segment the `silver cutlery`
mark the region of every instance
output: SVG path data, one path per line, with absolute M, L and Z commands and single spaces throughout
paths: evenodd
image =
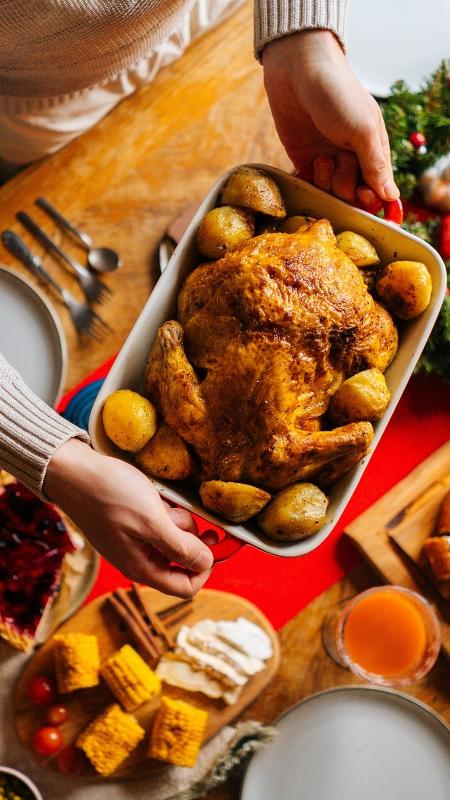
M 87 258 L 89 266 L 97 272 L 109 272 L 114 271 L 120 267 L 122 262 L 117 252 L 108 247 L 95 247 L 92 239 L 89 235 L 77 228 L 52 206 L 49 201 L 42 197 L 36 199 L 36 204 L 50 216 L 62 229 L 71 234 L 82 247 L 86 250 L 88 254 Z
M 4 246 L 44 283 L 52 287 L 58 292 L 67 308 L 77 330 L 98 342 L 102 341 L 106 330 L 112 330 L 87 304 L 78 302 L 69 291 L 61 287 L 44 268 L 39 258 L 31 252 L 21 238 L 11 230 L 4 230 L 1 236 Z
M 27 213 L 21 211 L 16 214 L 17 218 L 32 235 L 51 252 L 65 262 L 74 272 L 88 302 L 96 302 L 100 303 L 107 299 L 106 295 L 111 293 L 111 289 L 101 281 L 86 268 L 80 264 L 74 259 L 68 256 L 37 224 Z

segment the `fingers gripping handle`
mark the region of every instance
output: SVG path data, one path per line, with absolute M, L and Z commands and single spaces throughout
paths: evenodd
M 245 544 L 230 534 L 222 530 L 216 529 L 207 529 L 200 534 L 200 538 L 210 549 L 214 557 L 214 563 L 219 563 L 228 559 L 237 553 Z
M 361 207 L 361 209 L 373 214 L 378 214 L 383 208 L 384 212 L 384 219 L 395 224 L 402 225 L 403 219 L 403 208 L 401 200 L 399 199 L 392 201 L 382 201 L 380 198 L 376 197 L 371 208 L 367 208 Z M 311 183 L 313 182 L 313 174 L 312 165 L 309 165 L 298 171 L 294 174 L 301 179 Z

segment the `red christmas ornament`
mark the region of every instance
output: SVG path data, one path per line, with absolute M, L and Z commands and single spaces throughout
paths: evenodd
M 416 149 L 426 146 L 426 138 L 424 134 L 418 131 L 414 131 L 409 137 L 410 141 Z

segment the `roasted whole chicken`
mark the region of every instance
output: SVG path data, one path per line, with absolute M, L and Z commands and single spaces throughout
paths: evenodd
M 337 246 L 331 224 L 324 219 L 311 223 L 298 233 L 266 233 L 245 242 L 215 262 L 202 264 L 191 273 L 182 286 L 178 301 L 178 320 L 162 324 L 150 354 L 145 377 L 145 391 L 165 421 L 194 449 L 201 463 L 201 479 L 245 482 L 273 492 L 305 478 L 325 487 L 346 473 L 368 450 L 373 437 L 372 423 L 366 421 L 354 422 L 332 429 L 326 415 L 331 398 L 344 380 L 358 372 L 374 367 L 384 372 L 395 355 L 398 335 L 390 313 L 372 298 L 357 267 Z

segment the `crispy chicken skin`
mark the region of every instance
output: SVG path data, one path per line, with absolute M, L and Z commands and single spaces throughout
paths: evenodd
M 149 357 L 145 378 L 146 392 L 164 418 L 196 451 L 201 461 L 202 479 L 249 482 L 273 492 L 303 478 L 327 485 L 348 471 L 368 450 L 374 432 L 369 422 L 360 422 L 329 430 L 320 430 L 331 397 L 342 381 L 356 372 L 376 365 L 384 371 L 395 354 L 397 342 L 396 330 L 389 313 L 372 299 L 356 266 L 337 247 L 330 223 L 322 219 L 297 234 L 266 233 L 245 243 L 215 262 L 201 265 L 191 273 L 179 291 L 178 320 L 162 324 Z

